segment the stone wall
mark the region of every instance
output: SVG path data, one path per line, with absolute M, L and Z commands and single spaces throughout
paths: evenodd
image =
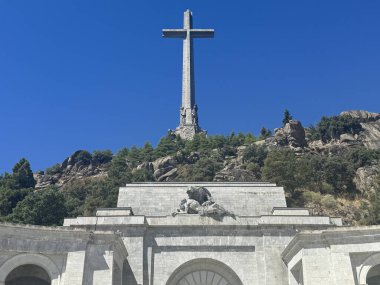
M 241 216 L 251 216 L 270 215 L 273 207 L 286 207 L 284 191 L 282 187 L 277 187 L 273 184 L 265 183 L 225 183 L 201 182 L 199 183 L 151 183 L 129 184 L 119 189 L 118 207 L 131 207 L 135 215 L 156 216 L 164 216 L 169 215 L 178 208 L 179 203 L 183 198 L 187 198 L 186 190 L 190 186 L 205 186 L 211 193 L 216 202 L 235 214 Z

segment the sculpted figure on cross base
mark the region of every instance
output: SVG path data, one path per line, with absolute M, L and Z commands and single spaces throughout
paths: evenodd
M 198 113 L 197 115 L 198 108 L 196 104 L 195 104 L 192 110 L 192 122 L 194 125 L 198 125 Z
M 179 207 L 176 211 L 172 213 L 172 216 L 176 216 L 176 215 L 181 213 L 192 214 L 198 214 L 202 216 L 209 216 L 217 218 L 220 218 L 224 216 L 228 216 L 235 217 L 233 213 L 225 209 L 214 201 L 212 197 L 210 192 L 204 187 L 189 187 L 187 191 L 188 198 L 181 200 Z
M 182 106 L 180 110 L 180 125 L 184 125 L 186 122 L 186 111 L 184 107 Z

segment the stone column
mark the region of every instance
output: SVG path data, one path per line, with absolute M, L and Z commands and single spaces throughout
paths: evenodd
M 145 270 L 147 270 L 146 258 L 145 253 L 146 250 L 144 240 L 146 229 L 141 227 L 137 228 L 133 228 L 131 227 L 125 232 L 125 236 L 122 237 L 123 241 L 128 253 L 128 272 L 123 272 L 128 274 L 127 278 L 135 285 L 140 284 L 148 284 L 148 282 Z
M 85 261 L 86 251 L 78 251 L 74 252 L 69 252 L 67 256 L 66 269 L 65 268 L 64 279 L 64 285 L 82 285 L 84 281 L 83 279 L 84 277 L 84 271 Z
M 351 285 L 355 285 L 353 273 L 350 260 L 348 253 L 337 253 L 331 252 L 330 248 L 316 248 L 312 249 L 304 249 L 302 260 L 304 285 L 334 285 L 338 284 Z
M 333 277 L 335 281 L 335 285 L 336 284 L 355 285 L 355 283 L 353 271 L 351 264 L 351 260 L 349 254 L 350 253 L 341 253 L 337 252 L 339 253 L 332 253 L 331 256 L 331 261 Z

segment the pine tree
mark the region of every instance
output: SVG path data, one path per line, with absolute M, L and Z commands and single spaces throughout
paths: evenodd
M 259 139 L 265 139 L 271 136 L 272 134 L 272 132 L 268 129 L 264 127 L 262 127 L 260 131 L 260 134 Z
M 293 119 L 288 109 L 285 109 L 284 113 L 284 117 L 282 121 L 283 125 L 284 127 L 286 123 L 290 123 L 288 122 Z
M 34 188 L 36 181 L 34 180 L 33 173 L 31 169 L 29 161 L 24 158 L 22 158 L 13 168 L 13 172 L 12 176 L 15 182 L 15 186 L 17 189 L 26 188 Z

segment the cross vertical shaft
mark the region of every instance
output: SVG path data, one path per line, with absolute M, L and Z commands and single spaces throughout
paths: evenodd
M 195 102 L 195 92 L 194 69 L 193 40 L 193 38 L 209 38 L 214 36 L 214 30 L 210 29 L 193 29 L 192 20 L 192 13 L 188 10 L 184 12 L 184 24 L 183 29 L 163 29 L 163 37 L 176 38 L 183 38 L 183 65 L 182 88 L 182 102 L 180 110 L 180 125 L 174 132 L 185 139 L 192 139 L 196 133 L 205 132 L 198 126 L 197 106 Z
M 182 103 L 181 107 L 185 116 L 184 121 L 185 124 L 192 124 L 193 120 L 192 115 L 192 111 L 194 107 L 195 102 L 194 77 L 194 66 L 193 45 L 193 41 L 191 37 L 190 32 L 192 28 L 192 17 L 191 13 L 188 9 L 184 14 L 184 28 L 186 31 L 186 36 L 183 40 L 183 68 L 182 91 Z

